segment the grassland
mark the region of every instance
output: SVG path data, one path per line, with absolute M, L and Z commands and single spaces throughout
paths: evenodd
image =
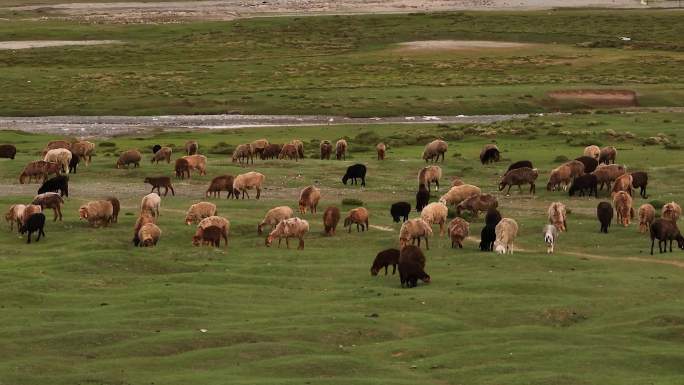
M 680 182 L 684 165 L 681 150 L 644 145 L 645 139 L 660 134 L 676 144 L 684 115 L 655 113 L 645 114 L 555 116 L 483 126 L 422 126 L 330 127 L 272 128 L 204 132 L 168 133 L 150 131 L 148 135 L 100 140 L 93 165 L 72 176 L 72 195 L 66 202 L 64 223 L 48 223 L 46 238 L 30 246 L 7 230 L 0 231 L 0 384 L 9 384 L 319 384 L 642 384 L 673 385 L 682 383 L 684 317 L 681 312 L 682 253 L 648 256 L 648 238 L 637 233 L 636 226 L 611 228 L 610 235 L 600 235 L 594 213 L 597 200 L 544 191 L 545 176 L 558 162 L 557 156 L 578 157 L 585 142 L 616 145 L 620 164 L 650 173 L 649 200 L 684 200 Z M 515 218 L 522 225 L 515 255 L 482 254 L 471 239 L 463 250 L 450 249 L 447 239 L 434 237 L 427 255 L 432 284 L 401 290 L 397 276 L 370 277 L 368 270 L 377 251 L 397 245 L 398 224 L 391 223 L 389 204 L 403 199 L 414 203 L 415 176 L 424 163 L 418 158 L 424 142 L 436 136 L 449 138 L 450 147 L 444 167 L 446 178 L 458 176 L 498 196 L 503 214 Z M 204 187 L 214 175 L 243 172 L 222 153 L 226 148 L 264 136 L 278 143 L 297 137 L 305 141 L 308 155 L 314 154 L 316 141 L 348 136 L 352 153 L 349 161 L 258 161 L 250 168 L 265 173 L 268 187 L 260 201 L 214 200 L 233 225 L 228 249 L 193 248 L 189 242 L 194 229 L 182 224 L 185 209 L 203 198 Z M 170 165 L 150 165 L 147 158 L 140 169 L 116 170 L 113 166 L 118 151 L 134 147 L 147 150 L 154 143 L 181 145 L 189 138 L 197 139 L 209 160 L 209 175 L 176 183 L 177 195 L 163 198 L 160 226 L 164 233 L 156 249 L 136 249 L 129 243 L 139 197 L 148 192 L 143 176 L 171 174 Z M 340 226 L 336 237 L 323 237 L 320 215 L 305 215 L 312 225 L 305 250 L 266 248 L 254 229 L 268 208 L 283 204 L 294 207 L 299 189 L 314 182 L 324 190 L 321 206 L 340 205 L 343 198 L 361 199 L 371 212 L 371 231 L 347 234 Z M 38 186 L 17 185 L 16 176 L 52 136 L 2 131 L 0 141 L 15 143 L 21 150 L 16 160 L 0 160 L 1 206 L 30 200 Z M 513 194 L 510 198 L 495 192 L 498 177 L 511 160 L 531 159 L 542 172 L 537 196 Z M 117 225 L 93 230 L 78 220 L 77 209 L 82 202 L 113 194 L 121 198 L 123 208 Z M 546 255 L 540 234 L 549 202 L 562 199 L 570 209 L 569 232 L 563 234 L 555 255 Z M 368 188 L 343 186 L 339 180 L 346 166 L 357 161 L 369 165 Z M 477 156 L 482 145 L 495 139 L 505 160 L 492 166 L 480 166 Z M 377 139 L 392 143 L 387 161 L 377 162 L 371 149 Z M 483 219 L 473 219 L 472 235 L 478 238 Z
M 0 51 L 0 86 L 4 91 L 0 106 L 0 115 L 123 115 L 196 113 L 331 114 L 354 116 L 381 116 L 425 114 L 465 114 L 537 112 L 587 107 L 580 105 L 557 105 L 546 98 L 547 91 L 572 88 L 615 88 L 636 90 L 641 106 L 681 106 L 684 94 L 680 71 L 684 62 L 684 28 L 678 11 L 620 11 L 579 10 L 531 12 L 469 12 L 426 14 L 262 18 L 228 21 L 154 25 L 91 24 L 52 20 L 31 20 L 41 14 L 0 15 L 10 19 L 0 25 L 3 40 L 121 40 L 124 44 L 105 46 L 47 48 L 30 50 Z M 535 44 L 521 49 L 438 50 L 415 52 L 403 51 L 395 44 L 408 41 L 442 39 L 511 41 Z M 633 38 L 628 43 L 618 39 L 619 35 Z

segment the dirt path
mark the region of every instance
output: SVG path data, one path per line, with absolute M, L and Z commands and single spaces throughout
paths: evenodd
M 119 44 L 123 42 L 115 40 L 34 40 L 32 41 L 0 41 L 0 50 L 9 50 L 26 49 L 48 47 L 73 46 L 87 46 L 92 45 L 115 44 Z

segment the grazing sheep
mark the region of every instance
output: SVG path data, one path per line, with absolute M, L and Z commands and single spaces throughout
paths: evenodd
M 554 247 L 557 240 L 558 240 L 559 234 L 557 227 L 553 225 L 548 224 L 544 226 L 543 232 L 544 240 L 547 246 L 547 254 L 552 254 L 554 251 Z
M 4 144 L 0 145 L 0 158 L 16 159 L 15 158 L 15 154 L 16 156 L 17 151 L 15 146 L 10 144 Z
M 237 162 L 243 167 L 251 161 L 253 165 L 253 157 L 252 148 L 250 144 L 241 144 L 237 146 L 232 155 L 232 164 Z M 263 151 L 262 154 L 263 156 Z
M 69 173 L 69 165 L 71 161 L 72 157 L 72 153 L 68 149 L 62 148 L 54 149 L 48 151 L 45 155 L 43 160 L 47 162 L 51 162 L 59 164 L 61 168 L 62 172 Z
M 359 207 L 354 209 L 350 210 L 347 216 L 344 221 L 344 228 L 349 227 L 349 233 L 351 233 L 352 224 L 356 224 L 357 232 L 361 231 L 365 231 L 369 230 L 369 214 L 368 210 L 363 207 Z
M 436 184 L 436 191 L 439 191 L 439 181 L 442 176 L 442 171 L 441 167 L 435 165 L 431 165 L 423 168 L 419 171 L 418 177 L 418 181 L 419 185 L 424 183 L 427 187 L 428 191 L 430 191 L 430 183 L 433 182 Z
M 325 234 L 330 236 L 335 235 L 337 225 L 338 225 L 341 216 L 339 208 L 333 206 L 329 206 L 325 211 L 323 215 L 323 221 Z
M 100 225 L 107 226 L 112 222 L 113 212 L 113 206 L 110 201 L 102 200 L 97 201 L 91 201 L 79 207 L 79 215 L 80 219 L 84 219 L 93 227 L 99 227 Z
M 241 193 L 244 200 L 245 194 L 249 200 L 249 197 L 248 190 L 256 189 L 256 199 L 259 200 L 262 187 L 265 180 L 265 176 L 260 173 L 252 171 L 244 174 L 240 174 L 235 177 L 233 183 L 233 187 L 235 198 L 239 199 Z
M 253 155 L 258 155 L 261 157 L 263 153 L 268 146 L 270 142 L 266 139 L 261 138 L 263 139 L 258 139 L 252 142 L 250 145 Z
M 163 187 L 165 188 L 164 196 L 166 196 L 170 188 L 173 196 L 175 196 L 175 192 L 171 183 L 171 177 L 159 176 L 161 177 L 146 177 L 143 182 L 152 186 L 151 192 L 154 192 L 154 189 L 157 189 L 157 193 L 161 196 L 160 188 Z
M 640 196 L 645 199 L 649 198 L 646 193 L 646 189 L 648 184 L 648 174 L 645 172 L 631 172 L 632 180 L 632 187 L 636 189 L 636 188 L 640 188 Z
M 190 165 L 187 159 L 183 158 L 178 158 L 175 162 L 174 168 L 175 170 L 176 178 L 183 179 L 187 176 L 189 179 L 190 177 Z
M 56 163 L 40 160 L 38 161 L 34 161 L 27 164 L 22 171 L 19 177 L 20 184 L 23 184 L 25 182 L 25 178 L 28 178 L 28 183 L 30 183 L 32 179 L 40 180 L 44 183 L 50 174 L 60 175 L 61 170 L 61 166 Z
M 157 163 L 157 164 L 161 161 L 165 160 L 167 164 L 169 164 L 171 159 L 172 151 L 173 150 L 169 147 L 162 147 L 157 151 L 156 151 L 151 159 L 151 163 Z
M 670 252 L 672 252 L 672 241 L 676 239 L 679 248 L 684 250 L 684 240 L 675 222 L 662 218 L 654 221 L 650 227 L 651 249 L 650 254 L 653 255 L 654 242 L 657 238 L 659 241 L 659 253 L 667 252 L 667 242 L 669 239 Z
M 567 231 L 567 227 L 566 218 L 567 220 L 566 208 L 564 204 L 560 202 L 552 202 L 547 211 L 549 223 L 553 225 L 559 232 Z
M 576 178 L 575 178 L 569 190 L 569 196 L 573 196 L 577 191 L 579 196 L 583 196 L 586 194 L 591 197 L 593 191 L 593 193 L 596 198 L 598 197 L 598 184 L 596 175 L 592 174 L 585 174 Z
M 185 221 L 186 224 L 189 225 L 193 223 L 199 223 L 202 219 L 213 216 L 217 216 L 217 208 L 215 204 L 208 202 L 201 202 L 191 205 L 186 214 Z
M 518 161 L 511 164 L 508 168 L 506 172 L 507 173 L 511 171 L 512 170 L 521 168 L 526 167 L 532 169 L 534 168 L 531 161 L 527 160 L 521 160 L 523 161 Z
M 497 162 L 500 160 L 500 152 L 497 146 L 493 144 L 487 144 L 482 149 L 479 156 L 482 164 L 485 164 Z
M 476 186 L 468 184 L 464 184 L 464 185 L 452 187 L 448 192 L 440 197 L 439 202 L 441 202 L 448 206 L 449 205 L 454 205 L 456 206 L 468 198 L 474 196 L 481 194 L 481 189 Z
M 495 228 L 496 239 L 494 243 L 494 249 L 499 254 L 513 254 L 513 244 L 518 232 L 518 225 L 516 221 L 510 218 L 502 218 Z
M 290 142 L 290 143 L 294 145 L 296 147 L 298 155 L 299 158 L 302 159 L 304 158 L 304 144 L 301 140 L 297 139 L 295 139 Z
M 200 176 L 206 175 L 207 157 L 203 155 L 199 155 L 195 155 L 185 156 L 181 158 L 187 160 L 189 168 L 189 170 L 197 170 Z M 188 177 L 190 177 L 189 172 L 188 173 Z
M 224 238 L 222 229 L 216 226 L 211 226 L 204 228 L 198 228 L 195 234 L 192 239 L 193 245 L 198 246 L 201 244 L 216 247 L 220 247 L 221 239 L 223 238 L 225 239 L 225 243 L 227 246 L 227 237 Z
M 120 210 L 120 201 L 115 197 L 107 197 L 105 200 L 109 201 L 112 205 L 113 210 L 112 213 L 112 218 L 111 222 L 113 223 L 117 223 L 118 221 L 118 217 Z
M 496 225 L 485 224 L 481 231 L 481 240 L 479 246 L 481 251 L 493 251 L 494 243 L 496 239 L 496 233 L 495 231 Z
M 46 218 L 43 213 L 34 213 L 29 216 L 25 219 L 25 223 L 19 228 L 19 233 L 23 235 L 23 234 L 28 233 L 27 238 L 27 244 L 31 244 L 31 239 L 32 233 L 36 232 L 38 235 L 36 239 L 36 243 L 40 240 L 41 236 L 45 237 L 44 228 Z
M 43 149 L 42 153 L 43 157 L 49 151 L 55 149 L 64 149 L 71 150 L 71 144 L 69 141 L 63 140 L 56 140 L 54 141 L 50 141 L 44 149 Z
M 616 193 L 613 197 L 613 202 L 617 215 L 617 220 L 621 223 L 626 227 L 630 224 L 630 219 L 634 217 L 634 210 L 632 206 L 632 197 L 627 193 L 623 191 Z
M 117 170 L 122 167 L 128 168 L 129 164 L 134 164 L 134 167 L 139 167 L 142 158 L 142 154 L 137 150 L 129 150 L 122 153 L 119 157 L 116 163 Z
M 401 286 L 411 288 L 417 286 L 417 280 L 419 279 L 426 283 L 430 283 L 431 277 L 424 271 L 426 259 L 422 251 L 419 247 L 409 245 L 401 249 L 398 264 Z
M 580 162 L 583 163 L 584 167 L 584 171 L 586 174 L 591 173 L 598 167 L 598 163 L 597 159 L 594 158 L 589 156 L 582 156 L 575 159 L 575 160 Z
M 558 188 L 566 191 L 573 179 L 572 174 L 572 170 L 569 165 L 564 164 L 552 170 L 547 185 L 547 191 L 554 191 Z
M 69 162 L 68 171 L 68 173 L 76 173 L 77 171 L 77 167 L 80 162 L 80 158 L 78 155 L 74 154 L 72 154 L 72 156 Z
M 69 178 L 65 175 L 58 175 L 44 182 L 38 190 L 37 193 L 40 194 L 48 192 L 59 192 L 61 196 L 69 196 L 68 184 Z
M 141 228 L 147 224 L 155 224 L 155 218 L 148 212 L 141 212 L 135 223 L 134 228 L 134 234 L 132 242 L 135 246 L 139 246 L 141 241 L 139 235 Z
M 162 147 L 161 145 L 157 144 L 155 144 L 152 148 L 153 155 L 154 154 L 156 154 Z
M 463 248 L 462 242 L 469 234 L 469 223 L 463 219 L 457 217 L 452 220 L 449 224 L 448 228 L 448 232 L 451 240 L 451 247 L 454 248 L 458 245 L 458 248 Z
M 440 230 L 440 236 L 444 236 L 444 226 L 446 223 L 448 214 L 448 210 L 447 206 L 443 203 L 439 202 L 434 202 L 427 205 L 421 212 L 421 217 L 428 225 L 439 224 Z
M 329 160 L 333 149 L 332 144 L 327 140 L 323 140 L 320 144 L 320 159 L 322 160 L 324 159 Z
M 193 155 L 198 154 L 199 146 L 197 141 L 191 140 L 192 141 L 187 141 L 185 144 L 186 155 L 188 156 L 192 156 Z
M 383 160 L 385 159 L 386 149 L 387 148 L 385 144 L 383 143 L 379 143 L 376 145 L 377 159 L 378 160 Z
M 522 194 L 521 185 L 526 184 L 530 184 L 530 193 L 534 194 L 536 190 L 535 182 L 538 176 L 538 170 L 525 167 L 521 168 L 515 169 L 506 173 L 502 178 L 499 185 L 499 191 L 502 191 L 508 185 L 508 189 L 506 195 L 510 195 L 510 191 L 511 187 L 515 185 L 519 187 L 519 192 Z
M 309 223 L 305 220 L 296 217 L 282 220 L 268 236 L 265 241 L 266 246 L 270 247 L 274 239 L 279 238 L 278 246 L 279 248 L 283 237 L 286 241 L 286 247 L 289 248 L 289 238 L 298 238 L 299 242 L 298 249 L 304 249 L 304 236 L 309 230 Z
M 600 202 L 597 207 L 597 217 L 600 223 L 600 232 L 604 233 L 608 233 L 608 229 L 611 224 L 613 216 L 613 209 L 612 205 L 608 202 Z
M 599 164 L 604 163 L 604 164 L 608 164 L 615 163 L 616 156 L 617 154 L 617 150 L 615 147 L 611 146 L 606 146 L 608 147 L 605 147 L 600 150 L 599 159 Z
M 348 145 L 346 141 L 347 140 L 341 139 L 336 142 L 335 148 L 336 156 L 337 161 L 338 160 L 342 160 L 342 159 L 346 160 L 346 154 L 348 146 Z
M 617 178 L 613 184 L 611 196 L 621 191 L 627 192 L 632 197 L 632 187 L 633 179 L 631 174 L 624 174 Z
M 470 211 L 473 216 L 477 218 L 480 211 L 486 211 L 492 208 L 498 208 L 498 202 L 496 197 L 490 194 L 481 194 L 479 195 L 474 195 L 466 199 L 457 205 L 456 209 L 457 211 L 457 215 L 461 215 L 462 211 Z
M 621 176 L 626 173 L 624 166 L 615 164 L 609 165 L 601 165 L 596 168 L 593 173 L 597 178 L 597 183 L 601 183 L 599 189 L 603 189 L 604 185 L 606 185 L 609 192 L 611 189 L 611 183 Z
M 270 229 L 273 230 L 277 224 L 283 220 L 291 218 L 294 216 L 294 212 L 290 207 L 284 206 L 278 206 L 268 211 L 265 216 L 262 222 L 258 225 L 257 230 L 258 234 L 261 235 L 263 226 L 268 225 L 272 228 Z
M 597 160 L 598 161 L 600 157 L 600 154 L 601 150 L 598 146 L 594 145 L 590 145 L 590 146 L 585 147 L 583 154 L 584 156 L 588 156 L 593 158 Z
M 488 224 L 495 226 L 499 223 L 502 218 L 502 217 L 499 211 L 495 208 L 489 208 L 487 211 L 485 218 L 485 223 Z
M 392 217 L 394 222 L 397 223 L 401 221 L 403 222 L 407 221 L 410 213 L 411 208 L 410 203 L 406 202 L 397 202 L 392 204 L 390 209 L 390 213 Z
M 22 219 L 22 225 L 26 223 L 26 222 L 30 216 L 36 213 L 42 213 L 42 209 L 40 205 L 29 204 L 25 206 Z
M 145 223 L 140 229 L 138 233 L 139 247 L 151 247 L 156 246 L 161 236 L 162 232 L 160 228 L 156 224 L 152 223 Z
M 269 144 L 264 150 L 261 155 L 261 159 L 263 160 L 270 159 L 277 159 L 277 158 L 282 150 L 282 145 L 278 144 Z
M 64 202 L 60 194 L 52 192 L 45 192 L 47 193 L 40 194 L 35 197 L 32 202 L 33 205 L 39 205 L 44 213 L 44 209 L 53 209 L 54 215 L 53 221 L 57 221 L 58 217 L 61 222 L 62 220 L 62 215 L 61 208 Z
M 201 220 L 197 226 L 199 228 L 205 228 L 211 226 L 216 226 L 220 228 L 225 230 L 226 234 L 230 232 L 230 222 L 226 218 L 219 216 L 211 216 Z
M 9 209 L 5 215 L 5 220 L 9 223 L 10 227 L 10 231 L 14 231 L 14 224 L 17 223 L 17 229 L 19 229 L 23 222 L 24 213 L 26 206 L 22 204 L 14 204 L 9 207 Z
M 676 223 L 680 217 L 682 213 L 681 207 L 675 201 L 663 205 L 661 213 L 661 218 L 668 219 Z
M 297 148 L 294 144 L 290 143 L 286 144 L 284 144 L 278 157 L 278 159 L 283 159 L 288 158 L 286 159 L 298 161 L 299 157 L 298 149 Z
M 459 177 L 455 177 L 452 179 L 451 186 L 451 187 L 460 186 L 465 184 L 462 179 L 459 178 Z
M 348 167 L 345 174 L 342 178 L 342 182 L 346 185 L 348 180 L 351 179 L 351 184 L 357 184 L 357 179 L 360 178 L 361 180 L 361 186 L 365 186 L 366 166 L 362 164 L 355 164 Z
M 431 142 L 426 145 L 423 152 L 422 157 L 427 163 L 429 160 L 433 162 L 438 162 L 441 155 L 442 161 L 443 163 L 445 160 L 445 154 L 448 149 L 448 145 L 445 141 L 437 139 Z
M 157 193 L 153 193 L 148 194 L 142 198 L 141 203 L 141 214 L 148 212 L 151 216 L 155 217 L 159 217 L 160 213 L 159 209 L 161 202 L 161 197 Z
M 417 242 L 419 248 L 420 246 L 421 237 L 425 239 L 426 249 L 429 249 L 429 244 L 428 239 L 433 233 L 430 225 L 420 218 L 415 218 L 404 222 L 400 230 L 399 236 L 400 248 L 403 248 L 409 245 L 409 241 L 413 245 Z
M 72 144 L 71 149 L 72 154 L 84 160 L 86 166 L 89 166 L 92 160 L 92 156 L 96 147 L 95 143 L 90 142 L 81 140 L 76 142 Z
M 643 233 L 647 232 L 653 222 L 655 218 L 655 208 L 650 204 L 646 203 L 641 205 L 638 210 L 639 226 L 639 232 Z
M 302 215 L 306 214 L 307 207 L 312 214 L 316 213 L 318 204 L 321 198 L 321 194 L 319 189 L 312 185 L 305 188 L 301 191 L 299 199 L 299 210 Z
M 396 269 L 399 262 L 400 251 L 397 249 L 392 248 L 381 251 L 377 254 L 370 269 L 371 275 L 373 276 L 377 276 L 380 270 L 384 267 L 386 276 L 388 273 L 388 267 L 391 265 L 393 268 L 392 276 L 396 273 Z
M 227 191 L 227 200 L 233 195 L 233 187 L 234 177 L 231 175 L 221 175 L 213 178 L 206 192 L 205 193 L 205 197 L 209 197 L 210 194 L 215 197 L 218 196 L 219 198 L 222 191 Z
M 226 248 L 228 244 L 228 236 L 230 229 L 230 222 L 225 218 L 218 216 L 211 216 L 201 220 L 197 227 L 196 232 L 192 239 L 193 246 L 198 246 L 209 238 L 217 240 L 216 247 L 220 247 L 220 240 L 222 237 L 225 241 Z M 214 227 L 218 229 L 218 231 L 214 230 L 210 231 L 209 236 L 205 233 L 205 229 L 211 228 Z
M 571 176 L 573 179 L 583 175 L 585 174 L 585 167 L 583 163 L 577 160 L 573 160 L 565 163 L 563 165 L 569 166 L 572 171 L 571 172 Z
M 419 212 L 428 204 L 430 196 L 429 191 L 427 188 L 424 184 L 420 184 L 418 192 L 416 194 L 416 211 Z

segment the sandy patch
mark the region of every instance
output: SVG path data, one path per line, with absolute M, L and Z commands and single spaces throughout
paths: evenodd
M 13 50 L 37 48 L 67 46 L 86 46 L 91 45 L 114 44 L 118 44 L 123 42 L 116 40 L 88 40 L 78 41 L 56 40 L 41 40 L 39 41 L 0 41 L 0 50 Z
M 451 50 L 466 50 L 489 49 L 509 49 L 522 48 L 532 46 L 531 44 L 511 42 L 489 41 L 461 40 L 429 40 L 427 41 L 415 41 L 400 43 L 398 45 L 400 50 L 405 51 L 418 51 Z
M 637 106 L 638 102 L 636 92 L 629 90 L 561 90 L 549 92 L 547 95 L 551 100 L 558 102 L 563 102 L 563 101 L 580 103 L 592 106 Z

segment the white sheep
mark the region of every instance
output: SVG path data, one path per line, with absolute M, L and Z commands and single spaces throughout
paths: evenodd
M 444 236 L 444 226 L 447 222 L 448 210 L 447 206 L 443 203 L 439 202 L 433 202 L 424 207 L 421 213 L 421 217 L 428 225 L 439 224 L 440 228 L 440 236 Z
M 59 148 L 57 149 L 53 149 L 48 151 L 45 155 L 43 160 L 49 162 L 57 163 L 61 166 L 62 172 L 69 173 L 69 164 L 72 158 L 72 154 L 70 150 L 63 148 Z
M 468 184 L 464 184 L 457 186 L 452 187 L 449 191 L 440 197 L 439 202 L 440 202 L 446 205 L 457 205 L 469 197 L 481 194 L 481 189 L 476 186 Z
M 272 230 L 283 220 L 288 219 L 293 217 L 294 215 L 293 209 L 287 206 L 278 206 L 268 211 L 265 216 L 262 222 L 258 225 L 257 230 L 259 235 L 263 234 L 262 233 L 262 228 L 266 225 L 270 225 Z
M 200 202 L 195 204 L 191 205 L 186 214 L 185 222 L 188 226 L 193 223 L 197 223 L 203 219 L 209 217 L 217 215 L 217 208 L 215 204 L 210 202 Z
M 554 226 L 548 223 L 543 229 L 544 241 L 547 246 L 547 253 L 550 254 L 554 252 L 554 247 L 559 235 L 558 229 Z
M 496 239 L 494 245 L 495 252 L 502 254 L 508 253 L 513 255 L 513 242 L 517 235 L 518 229 L 518 225 L 516 221 L 510 218 L 502 218 L 495 228 Z
M 160 216 L 160 208 L 161 200 L 160 196 L 156 193 L 150 193 L 143 197 L 141 203 L 141 214 L 147 212 L 154 217 Z
M 426 249 L 429 249 L 428 237 L 432 236 L 433 232 L 429 224 L 427 224 L 422 218 L 414 218 L 416 219 L 411 219 L 403 223 L 399 235 L 400 248 L 404 248 L 410 244 L 414 244 L 417 239 L 418 243 L 418 247 L 420 247 L 421 238 L 425 238 Z
M 270 247 L 274 239 L 278 238 L 279 241 L 278 246 L 280 247 L 282 238 L 286 238 L 286 245 L 289 249 L 289 238 L 299 238 L 299 244 L 298 249 L 304 249 L 304 236 L 309 230 L 309 222 L 300 218 L 295 217 L 281 221 L 265 240 L 266 246 Z
M 255 189 L 257 193 L 256 195 L 256 199 L 260 199 L 260 194 L 265 177 L 263 174 L 254 171 L 243 174 L 240 174 L 235 177 L 233 183 L 233 191 L 237 200 L 242 192 L 242 198 L 243 200 L 246 194 L 248 199 L 249 197 L 248 190 Z

